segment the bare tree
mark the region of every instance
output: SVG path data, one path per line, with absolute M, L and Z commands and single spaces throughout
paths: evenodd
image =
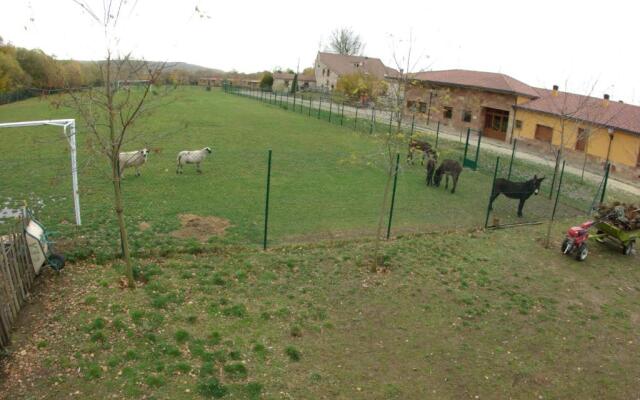
M 125 144 L 133 138 L 132 130 L 138 120 L 151 110 L 149 99 L 156 93 L 154 85 L 167 65 L 163 62 L 149 62 L 132 59 L 131 54 L 120 55 L 110 44 L 119 42 L 112 37 L 119 19 L 129 4 L 126 0 L 115 1 L 103 0 L 103 11 L 97 14 L 86 1 L 74 0 L 104 31 L 107 42 L 106 59 L 97 64 L 103 83 L 101 87 L 90 87 L 83 90 L 69 90 L 71 105 L 79 114 L 92 138 L 91 142 L 94 149 L 108 160 L 114 193 L 113 202 L 118 225 L 127 284 L 131 288 L 135 287 L 125 215 L 120 159 L 119 155 Z M 129 83 L 136 81 L 135 85 Z
M 412 32 L 410 32 L 408 41 L 403 42 L 391 37 L 392 47 L 392 54 L 395 65 L 397 71 L 389 71 L 388 78 L 392 81 L 386 99 L 380 99 L 377 104 L 388 109 L 395 122 L 395 129 L 390 129 L 383 138 L 385 168 L 385 185 L 378 220 L 374 249 L 374 258 L 373 270 L 377 269 L 383 258 L 381 254 L 381 242 L 383 237 L 384 223 L 389 205 L 390 192 L 396 169 L 396 156 L 407 143 L 407 136 L 402 130 L 402 126 L 405 115 L 405 99 L 407 87 L 413 84 L 412 74 L 422 57 L 416 57 L 412 54 L 414 43 Z
M 364 50 L 364 44 L 360 36 L 350 29 L 343 27 L 334 30 L 331 34 L 329 48 L 336 53 L 346 55 L 361 55 Z

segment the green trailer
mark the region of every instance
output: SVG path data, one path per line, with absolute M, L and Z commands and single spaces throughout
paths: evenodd
M 628 255 L 633 254 L 636 244 L 637 239 L 640 237 L 640 229 L 632 230 L 624 230 L 606 222 L 601 221 L 596 223 L 595 226 L 597 233 L 591 237 L 602 243 L 606 241 L 615 243 L 622 248 L 623 254 Z

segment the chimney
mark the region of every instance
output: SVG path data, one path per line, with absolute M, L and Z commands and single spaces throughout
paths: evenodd
M 558 95 L 558 91 L 559 87 L 558 85 L 553 85 L 553 90 L 552 94 L 553 96 L 557 96 Z
M 624 104 L 624 101 L 622 100 L 617 101 L 621 104 Z
M 608 94 L 604 94 L 603 99 L 603 104 L 606 108 L 609 105 L 610 95 Z

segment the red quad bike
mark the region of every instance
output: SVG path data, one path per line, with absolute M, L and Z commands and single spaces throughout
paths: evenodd
M 567 237 L 562 241 L 561 251 L 566 255 L 575 254 L 575 258 L 579 261 L 583 261 L 587 258 L 589 250 L 588 249 L 587 241 L 589 237 L 589 230 L 595 223 L 595 221 L 587 221 L 578 226 L 571 227 L 567 232 Z

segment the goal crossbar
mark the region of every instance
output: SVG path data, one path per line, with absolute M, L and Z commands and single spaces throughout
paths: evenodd
M 64 136 L 66 137 L 70 148 L 72 183 L 74 207 L 75 219 L 76 225 L 81 225 L 81 219 L 79 195 L 77 168 L 77 157 L 76 153 L 77 149 L 76 142 L 76 128 L 75 119 L 57 119 L 53 120 L 25 121 L 20 122 L 0 123 L 0 128 L 12 128 L 38 126 L 55 126 L 62 127 Z

